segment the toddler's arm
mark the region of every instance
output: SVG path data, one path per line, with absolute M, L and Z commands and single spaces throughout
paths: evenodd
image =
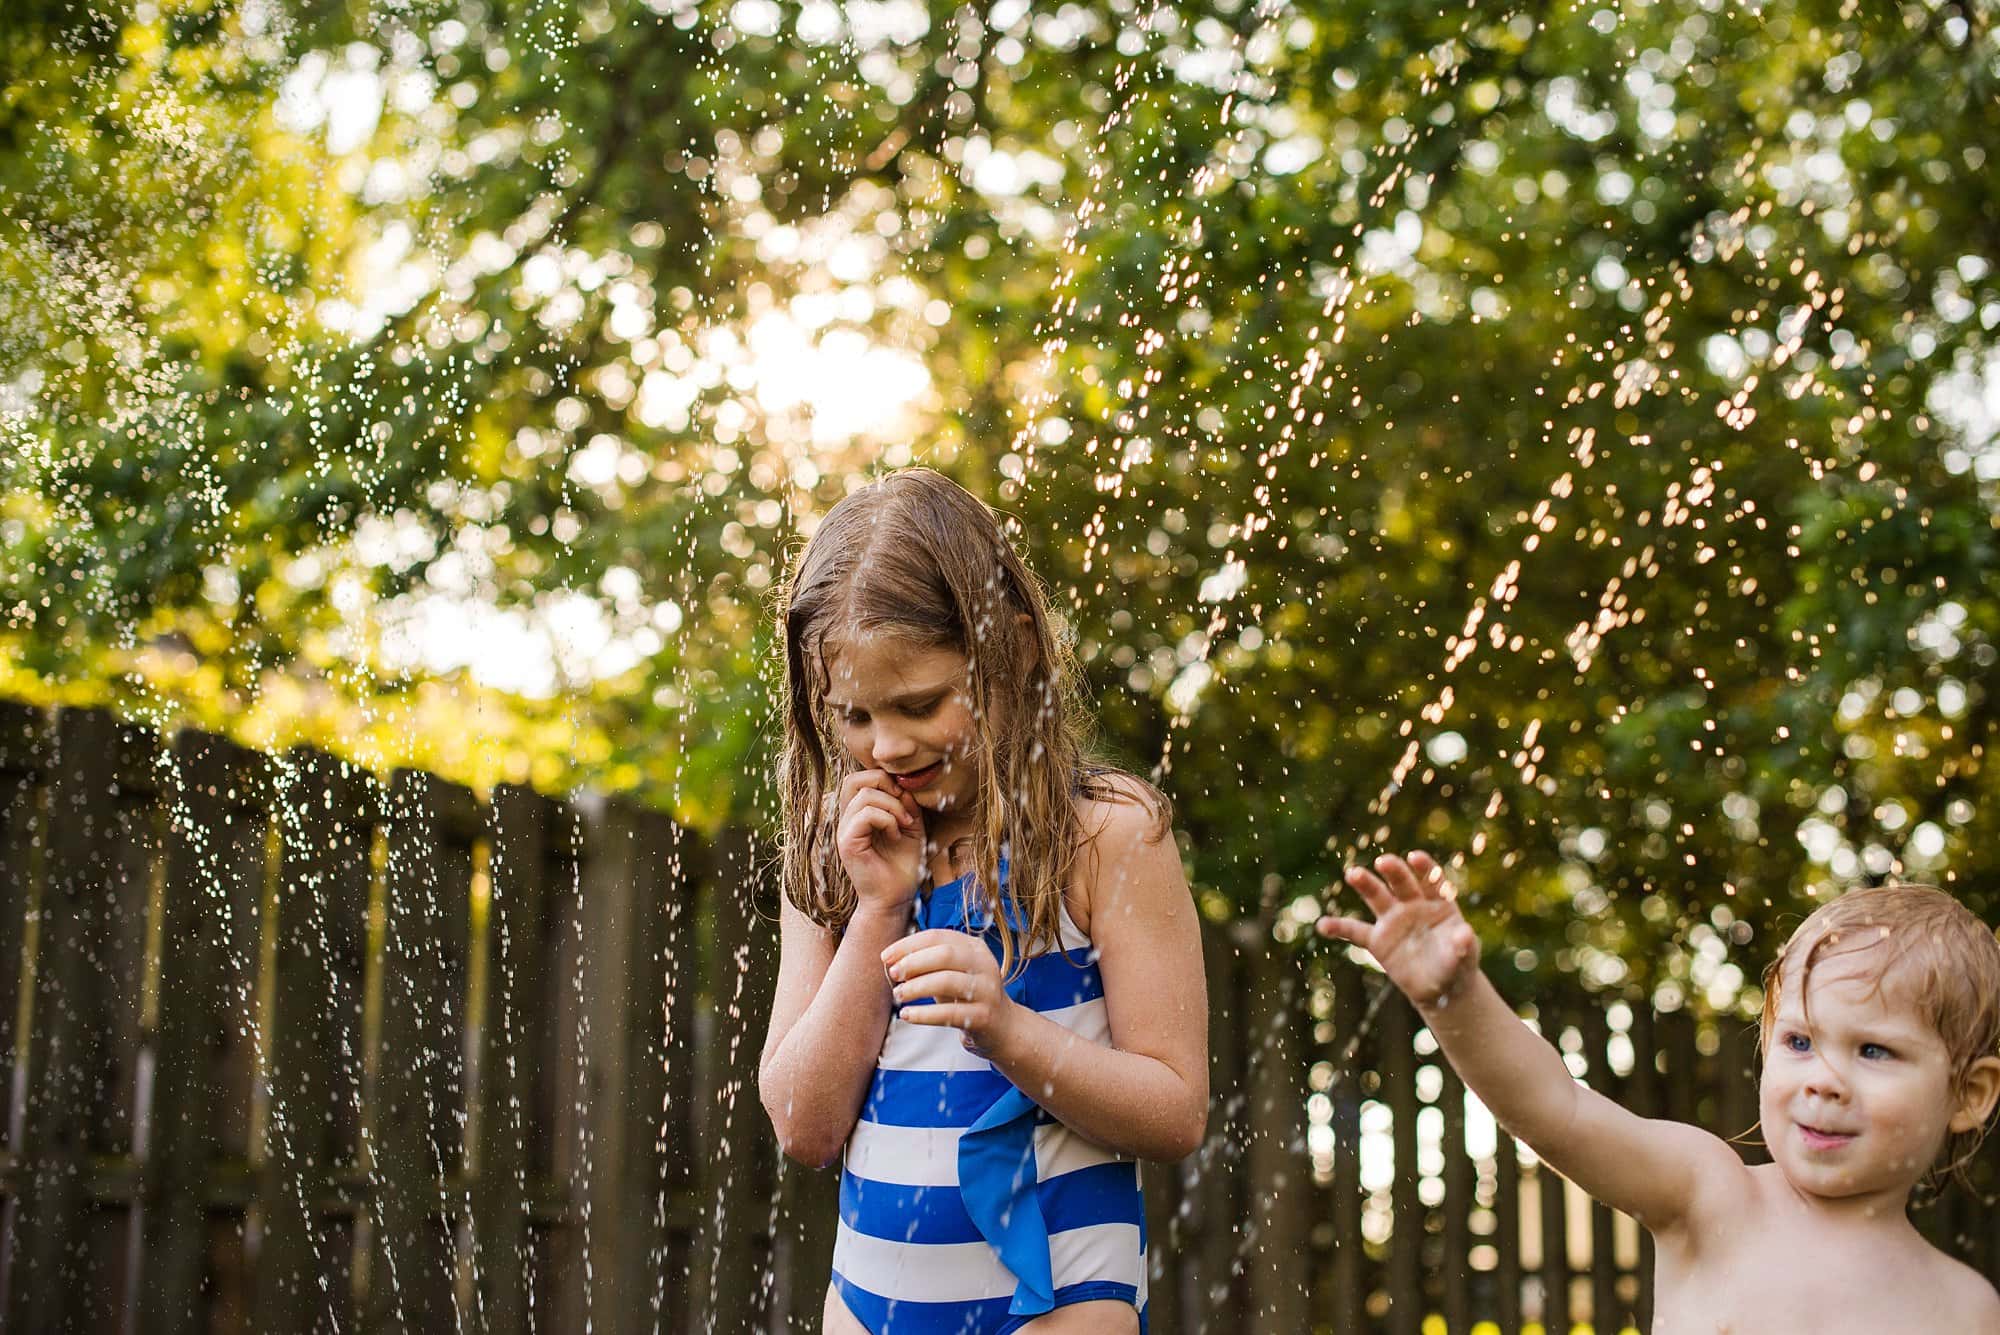
M 1380 876 L 1350 868 L 1346 878 L 1369 905 L 1375 921 L 1330 916 L 1319 921 L 1319 933 L 1366 948 L 1416 1006 L 1453 1067 L 1504 1128 L 1531 1147 L 1540 1158 L 1595 1198 L 1632 1216 L 1656 1233 L 1686 1219 L 1703 1187 L 1725 1173 L 1743 1171 L 1735 1153 L 1717 1138 L 1684 1123 L 1644 1119 L 1575 1081 L 1555 1050 L 1519 1020 L 1478 968 L 1478 941 L 1443 884 L 1440 867 L 1419 852 L 1408 861 L 1388 855 L 1376 861 Z

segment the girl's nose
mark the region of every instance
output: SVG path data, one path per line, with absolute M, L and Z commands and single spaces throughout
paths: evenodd
M 888 766 L 913 754 L 915 749 L 912 739 L 898 730 L 878 726 L 873 739 L 873 755 L 878 764 Z

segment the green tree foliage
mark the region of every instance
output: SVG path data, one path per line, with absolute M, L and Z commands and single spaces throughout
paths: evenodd
M 1996 518 L 2000 211 L 1989 152 L 2000 140 L 2000 42 L 1983 7 L 1940 3 L 1476 5 L 1448 13 L 1358 4 L 698 4 L 303 6 L 175 2 L 104 14 L 34 3 L 8 24 L 0 131 L 0 379 L 7 447 L 0 527 L 9 689 L 105 698 L 269 741 L 304 737 L 472 777 L 635 788 L 702 824 L 768 816 L 769 600 L 789 549 L 856 477 L 907 461 L 936 463 L 1003 507 L 1065 610 L 1113 755 L 1164 775 L 1210 907 L 1294 933 L 1342 859 L 1417 842 L 1463 853 L 1477 923 L 1536 970 L 1733 993 L 1732 950 L 1784 930 L 1816 892 L 1891 874 L 1939 878 L 2000 919 L 1999 862 L 1972 834 L 1994 813 Z M 452 635 L 452 618 L 483 617 L 515 637 Z

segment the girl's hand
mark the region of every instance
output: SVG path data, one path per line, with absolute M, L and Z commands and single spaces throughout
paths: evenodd
M 966 1047 L 982 1056 L 993 1050 L 1022 1015 L 1022 1008 L 1005 993 L 997 962 L 983 939 L 955 929 L 930 929 L 901 938 L 882 951 L 882 959 L 894 987 L 894 1001 L 899 1005 L 927 997 L 936 1004 L 909 1007 L 901 1012 L 901 1018 L 909 1023 L 958 1027 Z
M 1478 940 L 1457 907 L 1438 864 L 1424 852 L 1414 852 L 1408 862 L 1390 854 L 1375 861 L 1380 877 L 1362 868 L 1349 868 L 1344 879 L 1359 892 L 1376 917 L 1372 924 L 1355 918 L 1324 916 L 1317 921 L 1318 934 L 1357 945 L 1370 952 L 1399 989 L 1421 1007 L 1445 1002 L 1467 973 L 1478 969 Z
M 843 780 L 840 794 L 841 812 L 836 831 L 836 851 L 858 894 L 858 910 L 892 914 L 905 908 L 915 896 L 921 878 L 926 838 L 922 814 L 913 797 L 899 789 L 887 772 L 879 769 L 856 772 Z

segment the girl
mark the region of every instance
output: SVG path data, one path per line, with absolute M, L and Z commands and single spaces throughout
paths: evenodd
M 782 964 L 760 1068 L 761 1096 L 785 1153 L 814 1167 L 842 1157 L 838 1230 L 823 1329 L 845 1335 L 1143 1332 L 1147 1263 L 1137 1159 L 1178 1160 L 1199 1145 L 1207 1112 L 1206 1006 L 1198 927 L 1162 796 L 1150 783 L 1086 760 L 1070 665 L 1052 633 L 1042 591 L 983 504 L 935 471 L 896 472 L 850 495 L 827 514 L 792 570 L 781 606 L 786 675 Z

